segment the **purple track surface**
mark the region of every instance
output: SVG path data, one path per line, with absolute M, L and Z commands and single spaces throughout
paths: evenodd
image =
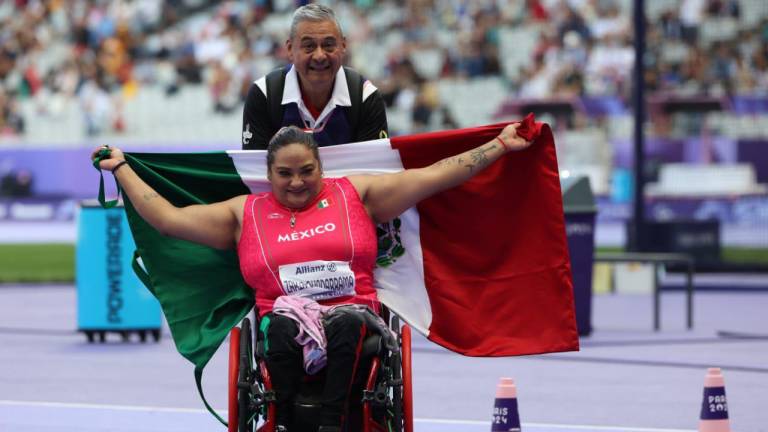
M 593 302 L 593 335 L 583 339 L 581 352 L 510 358 L 469 358 L 451 353 L 418 336 L 414 341 L 414 396 L 417 432 L 489 431 L 495 388 L 500 376 L 515 378 L 523 430 L 541 432 L 600 431 L 629 432 L 694 431 L 697 427 L 706 367 L 723 368 L 733 431 L 768 431 L 766 411 L 768 383 L 768 292 L 700 292 L 695 295 L 695 328 L 690 331 L 684 329 L 684 297 L 678 291 L 662 295 L 662 332 L 652 332 L 651 299 L 648 295 L 597 295 Z M 77 431 L 225 431 L 205 410 L 195 390 L 191 364 L 178 355 L 166 330 L 160 343 L 123 342 L 114 334 L 103 344 L 88 344 L 83 335 L 76 332 L 76 291 L 73 286 L 0 285 L 0 432 Z M 226 348 L 213 358 L 204 375 L 204 388 L 211 404 L 223 412 L 226 405 Z

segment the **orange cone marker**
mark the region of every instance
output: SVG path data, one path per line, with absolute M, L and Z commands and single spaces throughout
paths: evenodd
M 704 390 L 701 413 L 700 415 L 699 432 L 730 432 L 727 401 L 725 391 L 724 378 L 721 372 L 720 368 L 709 368 L 705 377 Z
M 501 378 L 497 387 L 493 413 L 492 425 L 491 432 L 520 432 L 521 429 L 516 396 L 516 387 L 512 378 Z

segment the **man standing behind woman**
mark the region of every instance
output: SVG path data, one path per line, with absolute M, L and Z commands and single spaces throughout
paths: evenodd
M 293 125 L 313 133 L 315 141 L 321 146 L 325 146 L 383 138 L 387 136 L 387 122 L 384 102 L 376 87 L 353 69 L 342 66 L 346 50 L 346 40 L 333 10 L 326 6 L 315 4 L 308 4 L 297 9 L 294 13 L 286 46 L 291 60 L 291 65 L 275 70 L 251 84 L 245 103 L 241 136 L 243 149 L 266 149 L 270 139 L 281 127 Z

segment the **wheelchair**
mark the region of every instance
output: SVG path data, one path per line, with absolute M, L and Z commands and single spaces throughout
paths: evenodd
M 399 351 L 389 351 L 378 335 L 368 335 L 364 341 L 360 356 L 361 366 L 353 380 L 348 400 L 349 410 L 344 431 L 350 432 L 413 432 L 413 411 L 411 365 L 411 328 L 406 324 L 400 325 L 400 318 L 382 305 L 382 317 L 396 336 Z M 276 406 L 269 373 L 264 359 L 263 342 L 259 337 L 257 330 L 253 330 L 250 318 L 244 318 L 239 327 L 234 327 L 230 332 L 228 380 L 228 432 L 276 432 Z M 301 389 L 293 404 L 293 424 L 290 432 L 316 431 L 320 410 L 320 396 L 324 380 L 324 370 L 315 375 L 305 376 Z

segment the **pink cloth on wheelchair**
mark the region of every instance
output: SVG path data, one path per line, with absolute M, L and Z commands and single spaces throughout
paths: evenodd
M 386 346 L 391 350 L 397 350 L 397 343 L 395 337 L 382 319 L 366 306 L 357 304 L 325 306 L 306 298 L 291 296 L 281 296 L 274 303 L 273 313 L 287 317 L 295 321 L 299 329 L 298 334 L 294 340 L 302 346 L 304 368 L 307 374 L 313 375 L 325 367 L 327 359 L 327 342 L 322 319 L 340 308 L 351 309 L 361 314 L 365 321 L 368 328 L 381 335 Z
M 287 317 L 295 321 L 299 330 L 295 339 L 298 344 L 302 345 L 304 369 L 308 374 L 313 375 L 325 366 L 327 358 L 326 352 L 327 342 L 321 318 L 333 307 L 323 306 L 312 300 L 304 298 L 291 296 L 281 296 L 274 302 L 273 313 Z

